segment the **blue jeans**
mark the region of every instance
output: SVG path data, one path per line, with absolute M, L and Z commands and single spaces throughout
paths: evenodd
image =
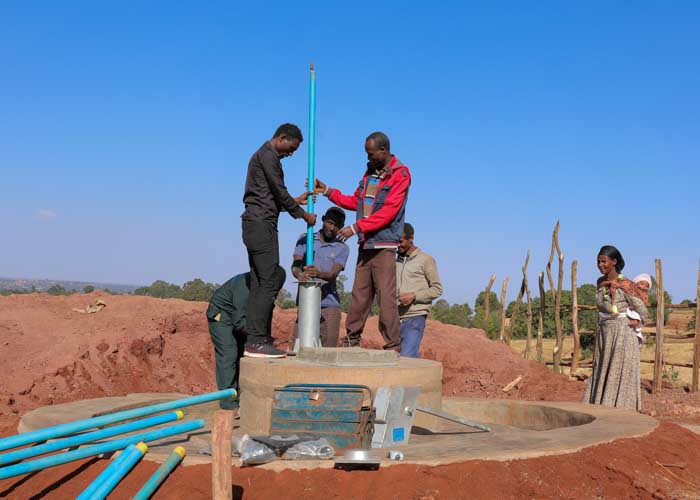
M 401 341 L 401 356 L 415 358 L 419 358 L 419 349 L 426 323 L 426 316 L 418 316 L 401 319 L 400 325 Z

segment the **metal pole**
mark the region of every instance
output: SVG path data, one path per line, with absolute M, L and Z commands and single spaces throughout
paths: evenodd
M 315 123 L 316 101 L 316 75 L 313 63 L 310 64 L 310 83 L 309 106 L 309 120 L 308 171 L 307 175 L 309 192 L 313 193 L 315 181 Z M 313 265 L 313 257 L 314 225 L 308 225 L 307 230 L 307 238 L 306 265 L 309 266 Z M 314 205 L 313 194 L 310 194 L 307 199 L 308 213 L 314 213 Z
M 136 444 L 129 445 L 75 500 L 103 500 L 117 485 L 143 456 L 148 451 L 148 447 L 143 441 Z
M 55 451 L 101 440 L 110 437 L 182 419 L 185 414 L 180 410 L 177 411 L 123 424 L 118 426 L 110 427 L 100 430 L 50 442 L 40 445 L 24 448 L 11 452 L 0 455 L 0 466 L 2 466 L 28 458 L 48 453 Z
M 446 413 L 439 410 L 427 407 L 419 406 L 415 408 L 416 410 L 454 422 L 467 426 L 475 428 L 486 432 L 490 432 L 491 428 L 483 424 Z
M 136 418 L 212 401 L 236 397 L 237 392 L 233 389 L 219 391 L 190 397 L 154 405 L 143 407 L 58 425 L 0 439 L 0 451 L 68 435 L 117 422 Z
M 136 494 L 133 498 L 133 500 L 148 500 L 176 467 L 183 459 L 186 453 L 185 447 L 177 446 L 166 460 L 153 474 Z
M 142 441 L 147 442 L 154 441 L 199 429 L 204 427 L 204 420 L 200 419 L 194 421 L 186 422 L 168 427 L 94 445 L 63 453 L 48 456 L 43 458 L 6 467 L 0 469 L 0 479 L 5 479 L 43 469 L 97 455 L 123 449 L 130 445 Z

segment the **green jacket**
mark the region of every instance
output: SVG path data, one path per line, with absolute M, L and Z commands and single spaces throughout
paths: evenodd
M 233 277 L 218 288 L 214 293 L 210 301 L 206 314 L 209 321 L 218 321 L 232 327 L 236 330 L 245 330 L 246 326 L 248 300 L 250 292 L 250 273 L 244 273 Z

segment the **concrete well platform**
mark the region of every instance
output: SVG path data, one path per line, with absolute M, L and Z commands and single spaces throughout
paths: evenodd
M 442 401 L 442 409 L 456 415 L 486 423 L 492 427 L 492 432 L 486 433 L 445 421 L 435 428 L 414 427 L 408 444 L 398 448 L 405 454 L 405 460 L 400 462 L 383 460 L 382 467 L 399 464 L 441 465 L 476 459 L 502 461 L 576 452 L 583 448 L 613 441 L 617 439 L 643 436 L 654 430 L 658 422 L 653 418 L 631 411 L 577 403 L 531 402 L 507 400 L 488 400 L 444 397 Z M 185 396 L 178 394 L 152 394 L 133 394 L 125 397 L 96 399 L 39 408 L 24 415 L 18 426 L 22 432 L 109 412 L 162 402 Z M 145 459 L 159 462 L 164 460 L 176 445 L 183 445 L 187 450 L 184 466 L 211 462 L 211 457 L 200 452 L 210 444 L 210 431 L 214 413 L 219 403 L 213 402 L 187 408 L 185 420 L 204 418 L 207 424 L 205 428 L 186 435 L 172 437 L 150 444 Z M 332 461 L 278 461 L 260 466 L 272 470 L 334 467 Z M 234 427 L 234 435 L 243 434 L 241 427 Z M 387 450 L 375 450 L 378 456 L 382 456 Z

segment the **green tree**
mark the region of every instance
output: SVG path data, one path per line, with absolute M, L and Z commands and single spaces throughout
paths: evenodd
M 460 304 L 454 304 L 450 305 L 446 300 L 440 298 L 434 305 L 431 311 L 430 318 L 446 324 L 450 324 L 465 327 L 471 326 L 473 322 L 473 312 L 468 303 Z
M 495 339 L 498 335 L 499 330 L 501 305 L 495 292 L 490 292 L 489 299 L 489 315 L 487 331 L 489 338 Z M 477 328 L 483 328 L 485 311 L 485 300 L 486 296 L 485 291 L 480 292 L 475 301 L 475 314 L 472 320 L 472 325 Z
M 86 285 L 83 289 L 83 293 L 87 294 L 91 293 L 95 291 L 95 287 L 92 285 Z
M 62 295 L 67 295 L 71 292 L 69 292 L 62 286 L 58 284 L 56 284 L 47 289 L 47 294 L 57 296 Z
M 340 274 L 336 280 L 336 285 L 338 292 L 340 300 L 340 305 L 341 311 L 347 313 L 349 310 L 351 299 L 351 293 L 346 290 L 346 283 L 348 278 L 345 274 Z
M 196 279 L 189 281 L 184 284 L 180 293 L 180 297 L 185 300 L 192 301 L 208 302 L 212 296 L 217 287 L 217 285 L 205 282 L 197 277 Z
M 291 309 L 296 307 L 296 302 L 292 298 L 292 294 L 288 290 L 283 288 L 279 292 L 275 301 L 275 304 L 282 309 Z
M 141 295 L 159 298 L 180 298 L 182 293 L 181 288 L 177 285 L 160 280 L 156 280 L 149 286 L 137 288 L 134 292 L 135 295 Z

